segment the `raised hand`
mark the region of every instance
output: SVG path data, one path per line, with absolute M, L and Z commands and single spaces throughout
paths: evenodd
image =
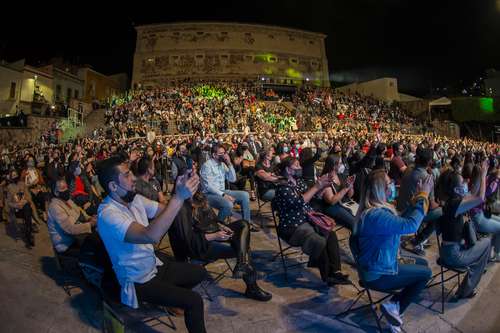
M 191 198 L 198 189 L 200 182 L 199 177 L 195 172 L 190 178 L 188 174 L 178 177 L 176 184 L 176 194 L 180 199 L 185 200 Z

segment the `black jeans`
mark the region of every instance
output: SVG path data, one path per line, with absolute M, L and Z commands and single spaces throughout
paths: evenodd
M 156 276 L 151 280 L 143 284 L 135 283 L 136 293 L 139 301 L 166 306 L 177 307 L 184 310 L 184 316 L 186 327 L 190 333 L 202 333 L 206 332 L 204 318 L 204 311 L 203 300 L 199 294 L 190 290 L 204 280 L 207 276 L 206 270 L 201 266 L 188 263 L 167 261 L 165 257 L 158 253 L 158 255 L 165 265 L 159 267 Z

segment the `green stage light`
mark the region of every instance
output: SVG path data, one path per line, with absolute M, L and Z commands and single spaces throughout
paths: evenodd
M 286 73 L 290 78 L 297 79 L 302 79 L 303 77 L 302 73 L 292 68 L 288 68 L 286 71 Z
M 487 113 L 493 113 L 494 111 L 493 102 L 493 98 L 479 98 L 479 100 L 480 110 Z

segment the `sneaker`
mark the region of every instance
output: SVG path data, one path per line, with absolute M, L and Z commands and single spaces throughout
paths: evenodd
M 401 326 L 403 322 L 400 315 L 400 311 L 399 302 L 394 302 L 388 301 L 381 304 L 381 311 L 391 325 L 397 326 Z
M 497 253 L 492 256 L 494 257 L 491 257 L 489 261 L 492 262 L 496 263 L 500 262 L 500 253 Z
M 389 329 L 391 333 L 398 333 L 402 332 L 402 330 L 400 326 L 393 325 L 389 324 Z
M 424 246 L 421 244 L 414 245 L 414 242 L 412 241 L 406 241 L 408 242 L 404 242 L 402 247 L 406 250 L 420 256 L 425 256 L 426 252 L 425 254 Z
M 429 239 L 424 240 L 420 245 L 423 246 L 424 249 L 426 249 L 432 246 L 432 245 L 429 241 Z

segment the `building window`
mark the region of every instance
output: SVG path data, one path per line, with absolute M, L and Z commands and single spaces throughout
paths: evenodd
M 68 103 L 71 98 L 72 93 L 72 89 L 71 88 L 67 88 L 67 92 L 66 99 Z
M 59 85 L 56 85 L 56 97 L 55 95 L 56 101 L 59 101 L 61 96 L 61 92 L 62 90 L 61 85 L 57 84 Z
M 74 94 L 74 98 L 77 99 L 79 98 L 79 91 L 75 89 Z
M 269 62 L 272 63 L 276 63 L 277 61 L 277 57 L 273 56 L 270 56 L 268 59 Z
M 294 65 L 298 64 L 298 59 L 296 58 L 289 58 L 289 60 L 291 64 L 296 64 Z
M 16 89 L 16 82 L 11 82 L 9 98 L 12 99 L 16 98 L 15 97 Z

